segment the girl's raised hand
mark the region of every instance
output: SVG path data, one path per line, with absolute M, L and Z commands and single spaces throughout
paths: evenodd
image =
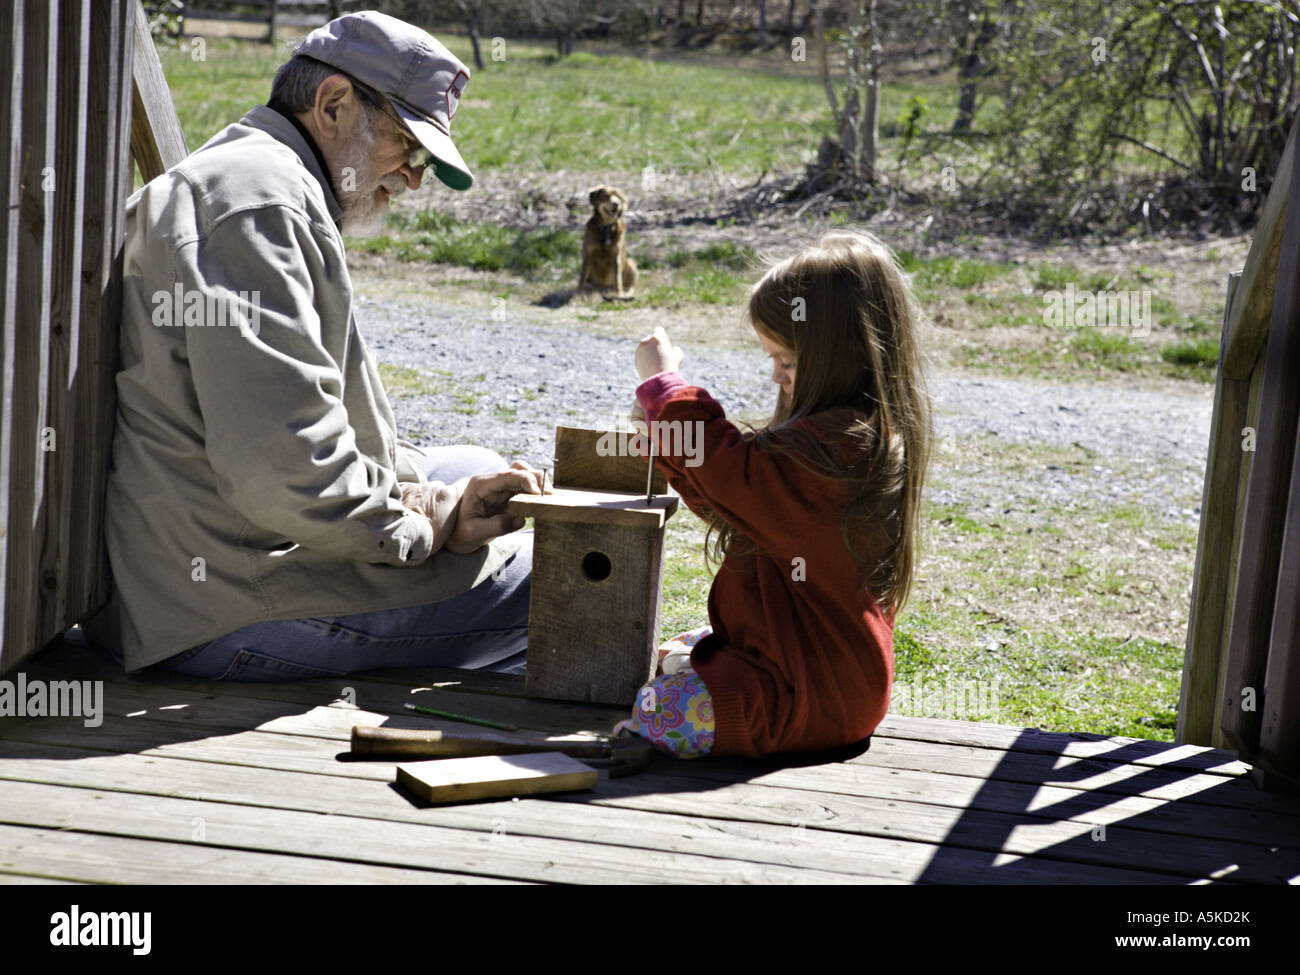
M 663 328 L 657 326 L 652 334 L 641 340 L 636 351 L 635 362 L 639 377 L 643 381 L 661 372 L 679 370 L 684 357 L 683 352 L 674 346 Z

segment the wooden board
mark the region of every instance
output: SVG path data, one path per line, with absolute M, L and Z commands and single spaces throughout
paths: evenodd
M 598 778 L 596 770 L 567 755 L 553 752 L 541 752 L 444 759 L 404 763 L 396 767 L 396 783 L 411 794 L 435 804 L 594 789 Z
M 632 707 L 640 687 L 653 675 L 658 635 L 663 566 L 663 526 L 647 531 L 637 527 L 559 522 L 543 518 L 535 524 L 534 567 L 530 591 L 529 646 L 526 685 L 530 696 Z
M 148 19 L 139 0 L 133 0 L 135 45 L 132 127 L 130 135 L 132 153 L 140 170 L 142 180 L 147 183 L 186 157 L 188 151 L 173 101 L 149 30 Z
M 1300 135 L 1300 125 L 1293 125 L 1263 208 L 1243 269 L 1240 284 L 1230 304 L 1222 338 L 1220 372 L 1227 379 L 1249 379 L 1261 346 L 1268 336 L 1277 282 L 1284 227 L 1288 210 L 1288 195 L 1295 167 L 1296 142 Z
M 553 483 L 557 486 L 644 493 L 647 479 L 647 459 L 638 455 L 629 445 L 635 434 L 630 431 L 597 430 L 559 426 L 556 431 Z M 663 495 L 668 490 L 667 480 L 662 468 L 656 467 L 652 491 Z
M 624 526 L 634 528 L 654 529 L 661 528 L 676 510 L 679 499 L 673 495 L 657 495 L 647 506 L 645 495 L 603 490 L 579 489 L 557 487 L 552 495 L 516 495 L 506 504 L 508 513 L 541 520 L 607 526 Z
M 1249 423 L 1251 379 L 1230 379 L 1219 365 L 1202 497 L 1201 512 L 1177 724 L 1177 741 L 1205 745 L 1219 744 L 1223 736 L 1218 730 L 1219 697 L 1221 692 L 1226 631 L 1237 548 L 1240 507 L 1238 487 L 1245 467 L 1248 472 L 1250 455 L 1243 448 L 1243 430 Z M 1229 275 L 1225 313 L 1225 336 L 1228 316 L 1240 281 L 1240 272 Z

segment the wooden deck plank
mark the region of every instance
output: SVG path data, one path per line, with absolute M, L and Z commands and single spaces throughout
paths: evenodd
M 104 715 L 110 718 L 161 722 L 206 733 L 258 730 L 347 741 L 353 724 L 361 723 L 398 728 L 441 729 L 472 733 L 481 730 L 479 726 L 453 720 L 429 717 L 397 707 L 393 712 L 361 709 L 341 701 L 300 703 L 230 694 L 217 694 L 171 688 L 151 688 L 132 685 L 105 689 Z M 553 733 L 542 730 L 522 727 L 518 734 L 528 737 L 545 738 Z M 24 718 L 0 718 L 0 738 L 12 722 L 23 722 Z M 575 737 L 590 737 L 596 732 L 579 730 L 567 733 Z M 557 722 L 566 726 L 573 724 L 566 713 Z M 86 728 L 88 736 L 93 737 L 96 729 Z
M 1195 795 L 1187 799 L 1158 798 L 1148 795 L 1002 780 L 944 772 L 859 765 L 826 765 L 809 768 L 774 769 L 757 776 L 742 766 L 727 768 L 719 764 L 690 770 L 686 777 L 729 782 L 748 782 L 773 787 L 899 801 L 918 801 L 960 808 L 1012 813 L 1046 819 L 1066 818 L 1099 826 L 1123 821 L 1137 828 L 1195 838 L 1228 838 L 1300 849 L 1300 806 L 1277 803 L 1280 808 L 1262 811 L 1196 803 Z M 654 771 L 674 775 L 685 775 L 689 770 L 659 765 Z
M 643 848 L 847 873 L 863 880 L 910 882 L 933 869 L 937 846 L 889 834 L 892 826 L 875 823 L 871 833 L 849 815 L 830 827 L 813 819 L 809 809 L 824 810 L 823 797 L 808 797 L 791 790 L 766 790 L 744 785 L 729 786 L 705 803 L 688 803 L 683 816 L 666 796 L 664 804 L 646 812 L 629 803 L 591 804 L 588 796 L 575 794 L 569 804 L 528 800 L 421 809 L 387 787 L 387 779 L 355 783 L 259 769 L 231 766 L 211 769 L 181 760 L 153 760 L 135 756 L 95 756 L 60 762 L 5 763 L 5 775 L 34 774 L 43 783 L 60 780 L 98 791 L 132 790 L 166 798 L 200 798 L 208 802 L 234 803 L 444 826 L 476 831 L 583 841 L 597 835 L 605 842 L 628 847 L 628 857 Z M 1178 883 L 1180 878 L 1173 874 L 1026 858 L 997 876 L 998 882 L 1158 883 Z M 945 877 L 989 881 L 990 856 L 965 850 L 944 860 Z M 790 814 L 807 815 L 814 829 L 791 828 Z M 910 812 L 904 803 L 886 814 L 892 824 Z M 752 823 L 734 810 L 764 810 Z M 762 803 L 749 801 L 758 792 L 766 793 Z
M 1186 769 L 1227 776 L 1244 775 L 1247 767 L 1231 758 L 1230 752 L 1131 739 L 1062 734 L 964 722 L 890 716 L 883 721 L 870 756 L 890 752 L 897 740 L 959 745 L 987 750 L 1020 752 L 1171 769 Z M 353 686 L 358 704 L 373 712 L 401 717 L 402 706 L 425 671 L 402 675 L 405 680 L 395 685 L 387 679 L 400 672 L 376 672 L 386 677 L 382 681 L 369 674 L 348 676 L 348 684 L 325 682 L 225 685 L 209 681 L 190 681 L 159 675 L 147 681 L 128 678 L 104 655 L 91 652 L 87 666 L 70 671 L 60 666 L 31 676 L 51 676 L 72 673 L 79 679 L 110 679 L 105 692 L 109 707 L 156 703 L 149 694 L 176 693 L 176 703 L 196 703 L 199 699 L 182 696 L 187 691 L 244 715 L 251 712 L 243 699 L 324 705 L 338 699 L 342 687 Z M 493 686 L 505 675 L 458 671 L 441 672 L 464 678 L 459 690 L 431 687 L 414 697 L 432 706 L 515 723 L 526 729 L 559 733 L 607 733 L 625 714 L 620 710 L 581 705 L 531 701 L 517 708 L 472 689 L 481 681 Z M 1011 762 L 1005 768 L 1015 775 L 1024 763 Z
M 28 679 L 104 680 L 106 705 L 176 692 L 189 692 L 214 700 L 234 699 L 314 705 L 330 703 L 347 696 L 359 707 L 401 715 L 406 701 L 482 718 L 515 724 L 525 729 L 546 730 L 557 733 L 606 732 L 627 715 L 627 710 L 580 703 L 539 701 L 477 689 L 480 681 L 487 688 L 500 688 L 502 677 L 516 682 L 522 694 L 522 679 L 497 674 L 425 669 L 384 671 L 315 681 L 259 683 L 226 683 L 165 674 L 127 675 L 107 655 L 96 652 L 65 653 L 61 651 L 43 656 L 36 666 L 24 667 Z M 477 688 L 469 689 L 461 679 L 469 675 Z
M 558 733 L 604 733 L 625 716 L 624 710 L 572 703 L 540 702 L 523 698 L 515 705 L 490 699 L 524 694 L 522 678 L 488 672 L 425 668 L 403 671 L 376 671 L 329 680 L 278 684 L 224 684 L 163 674 L 127 675 L 107 655 L 89 648 L 69 646 L 48 654 L 27 669 L 30 676 L 52 678 L 75 674 L 77 679 L 101 679 L 113 688 L 109 700 L 127 693 L 117 688 L 129 688 L 136 696 L 158 688 L 196 693 L 212 699 L 234 697 L 308 704 L 326 704 L 339 699 L 343 687 L 353 687 L 357 704 L 367 710 L 398 715 L 405 701 L 413 699 L 431 706 L 519 724 L 521 728 Z M 888 715 L 877 730 L 875 738 L 892 738 L 1139 765 L 1192 770 L 1230 776 L 1245 776 L 1250 768 L 1225 750 L 1083 733 L 1058 733 L 995 724 Z
M 100 790 L 138 793 L 141 803 L 154 796 L 184 798 L 440 826 L 483 833 L 501 833 L 584 842 L 598 835 L 603 843 L 628 848 L 629 857 L 643 849 L 664 850 L 772 865 L 828 869 L 865 878 L 898 879 L 887 870 L 897 857 L 888 856 L 889 844 L 861 843 L 857 837 L 839 833 L 803 834 L 771 825 L 693 817 L 689 820 L 630 809 L 591 807 L 529 799 L 433 807 L 416 803 L 389 787 L 390 775 L 370 780 L 352 781 L 234 766 L 213 768 L 182 760 L 154 760 L 136 756 L 87 756 L 60 761 L 38 760 L 0 762 L 6 779 Z M 909 858 L 914 867 L 925 865 L 925 850 Z
M 845 764 L 941 772 L 1078 789 L 1174 799 L 1235 808 L 1245 808 L 1286 813 L 1297 811 L 1296 800 L 1258 791 L 1247 778 L 1158 767 L 1107 762 L 1097 759 L 1053 759 L 1046 755 L 937 744 L 925 741 L 874 738 L 869 752 Z
M 960 825 L 966 846 L 997 855 L 1015 829 L 1056 825 L 1056 821 L 1021 813 L 995 813 L 873 797 L 832 796 L 791 788 L 772 788 L 753 783 L 701 784 L 669 776 L 645 774 L 624 780 L 602 779 L 598 795 L 576 794 L 569 801 L 584 808 L 568 813 L 538 800 L 419 810 L 390 788 L 393 763 L 354 764 L 369 781 L 349 783 L 342 779 L 235 766 L 205 768 L 194 762 L 68 750 L 68 761 L 51 761 L 48 746 L 32 745 L 29 750 L 42 757 L 0 761 L 0 776 L 8 779 L 182 797 L 491 830 L 498 826 L 531 835 L 582 840 L 595 835 L 605 842 L 772 862 L 872 875 L 888 862 L 893 870 L 923 870 L 930 861 L 925 851 L 910 851 L 910 858 L 872 844 L 861 850 L 863 837 L 914 841 L 938 847 Z M 1243 860 L 1254 870 L 1258 860 L 1300 862 L 1300 850 L 1274 856 L 1264 850 L 1207 838 L 1191 839 L 1125 828 L 1116 835 L 1109 824 L 1113 841 L 1102 856 L 1090 846 L 1053 858 L 1121 870 L 1090 882 L 1131 882 L 1122 872 L 1145 867 L 1153 882 L 1172 882 L 1179 874 L 1194 880 L 1220 868 L 1226 859 Z M 686 826 L 647 815 L 634 821 L 607 820 L 592 804 L 688 817 Z M 1094 828 L 1096 820 L 1070 820 L 1042 842 L 1067 845 Z M 1059 863 L 1038 868 L 1024 862 L 1016 875 L 1026 877 L 1087 873 Z M 1150 847 L 1162 857 L 1157 864 L 1134 853 Z M 1164 852 L 1196 851 L 1166 865 Z M 1035 849 L 1005 849 L 1031 857 Z M 1214 856 L 1213 868 L 1198 869 Z M 988 856 L 979 867 L 989 869 Z
M 446 690 L 526 698 L 523 676 L 483 670 L 472 671 L 450 668 L 424 667 L 377 670 L 320 680 L 258 683 L 224 682 L 147 669 L 127 674 L 105 650 L 89 645 L 78 631 L 71 631 L 61 643 L 52 646 L 44 653 L 27 661 L 23 669 L 34 676 L 65 677 L 73 674 L 79 679 L 101 679 L 109 682 L 165 685 L 171 683 L 191 689 L 259 688 L 263 691 L 294 688 L 354 684 L 411 684 L 414 676 L 416 683 L 445 685 Z
M 936 772 L 847 764 L 767 769 L 756 763 L 677 763 L 665 758 L 653 763 L 657 773 L 726 782 L 745 781 L 770 786 L 894 800 L 915 801 L 1048 818 L 1069 818 L 1099 826 L 1137 818 L 1141 829 L 1209 839 L 1234 836 L 1259 837 L 1262 843 L 1300 848 L 1300 803 L 1270 796 L 1266 801 L 1273 809 L 1262 810 L 1200 804 L 1194 800 L 1203 793 L 1188 788 L 1189 798 L 1175 803 L 1161 797 L 1056 786 Z M 252 752 L 267 752 L 256 764 L 302 771 L 326 773 L 333 776 L 371 778 L 389 776 L 389 762 L 376 772 L 376 763 L 340 762 L 334 757 L 343 751 L 353 723 L 370 721 L 366 713 L 338 706 L 314 709 L 306 714 L 277 717 L 259 727 L 259 734 L 269 730 L 334 740 L 339 751 L 314 749 L 310 742 L 295 741 L 278 750 L 275 738 L 255 738 L 232 744 L 225 735 L 218 745 L 189 747 L 173 741 L 175 729 L 135 726 L 135 746 L 156 742 L 157 747 L 129 749 L 174 757 L 249 764 Z M 107 739 L 85 735 L 72 728 L 70 733 L 35 736 L 40 742 L 58 741 L 64 747 L 111 747 L 115 753 L 124 742 L 117 734 Z M 21 754 L 16 740 L 0 741 L 0 757 Z M 1168 783 L 1160 782 L 1155 791 L 1169 792 Z M 1132 785 L 1138 780 L 1130 777 L 1122 782 Z M 0 766 L 0 778 L 9 775 Z
M 1068 760 L 1062 769 L 1052 757 L 961 746 L 947 746 L 908 739 L 878 739 L 869 752 L 842 765 L 814 766 L 819 771 L 783 770 L 798 779 L 797 787 L 858 793 L 851 769 L 864 766 L 945 774 L 1073 790 L 1162 799 L 1294 817 L 1300 809 L 1295 799 L 1260 792 L 1247 780 L 1206 773 L 1181 772 L 1163 767 L 1125 765 L 1094 760 Z M 319 708 L 297 715 L 245 710 L 238 699 L 219 698 L 173 711 L 155 710 L 136 718 L 107 717 L 99 729 L 81 729 L 76 721 L 0 719 L 0 745 L 4 737 L 116 751 L 160 750 L 161 754 L 247 764 L 258 762 L 257 754 L 282 769 L 350 775 L 332 756 L 316 752 L 308 742 L 288 741 L 278 750 L 257 738 L 239 739 L 241 721 L 225 722 L 225 710 L 252 721 L 268 713 L 277 715 L 258 725 L 258 734 L 307 735 L 333 739 L 343 753 L 352 723 L 376 721 L 398 726 L 467 727 L 434 719 L 386 718 L 345 708 Z M 677 770 L 682 774 L 733 780 L 738 776 L 752 777 L 759 765 L 712 760 Z M 197 750 L 181 739 L 213 736 L 224 729 L 230 733 Z M 152 720 L 152 714 L 166 715 L 162 720 Z
M 433 870 L 417 870 L 208 847 L 185 842 L 167 842 L 71 831 L 0 825 L 0 871 L 55 882 L 157 884 L 306 884 L 315 883 L 356 884 L 435 884 L 510 883 L 514 881 L 454 874 Z
M 411 868 L 426 868 L 473 875 L 567 883 L 858 883 L 853 874 L 806 868 L 791 868 L 741 860 L 625 847 L 590 841 L 594 831 L 587 829 L 588 841 L 563 841 L 485 829 L 473 830 L 418 823 L 155 796 L 143 802 L 140 795 L 11 781 L 6 787 L 0 818 L 13 825 L 83 831 L 155 840 L 164 839 L 201 846 L 274 853 Z M 190 839 L 196 817 L 204 822 L 205 837 L 200 843 Z M 387 787 L 374 783 L 366 793 L 378 797 Z
M 602 774 L 596 794 L 422 809 L 391 786 L 395 762 L 339 762 L 354 723 L 469 729 L 467 725 L 408 715 L 400 706 L 411 698 L 552 733 L 607 731 L 623 711 L 514 698 L 519 679 L 450 670 L 451 686 L 412 692 L 432 671 L 390 671 L 310 683 L 229 685 L 168 676 L 127 676 L 102 653 L 75 650 L 46 655 L 25 668 L 30 678 L 104 679 L 105 724 L 90 730 L 78 718 L 0 719 L 0 818 L 28 834 L 65 829 L 70 840 L 62 863 L 94 862 L 96 844 L 113 840 L 317 863 L 328 880 L 339 863 L 384 870 L 542 881 L 672 880 L 801 882 L 1098 883 L 1280 882 L 1300 875 L 1300 800 L 1257 792 L 1231 753 L 1153 742 L 920 718 L 888 717 L 867 752 L 846 761 L 804 766 L 722 759 L 688 763 L 657 756 L 649 773 L 613 782 Z M 227 840 L 197 845 L 176 830 L 176 809 L 208 807 L 232 823 Z M 82 873 L 48 870 L 33 861 L 17 867 L 0 864 L 0 883 L 21 877 L 82 879 Z M 453 859 L 403 861 L 397 852 L 417 842 Z M 115 809 L 109 828 L 76 819 L 78 808 Z M 352 840 L 327 852 L 344 820 L 351 820 Z M 41 809 L 29 789 L 46 790 L 56 814 Z M 366 711 L 337 700 L 346 686 Z M 294 834 L 280 837 L 267 819 Z M 1091 838 L 1104 825 L 1106 840 Z
M 366 713 L 343 707 L 316 708 L 304 714 L 279 714 L 260 725 L 277 730 L 240 731 L 238 722 L 227 727 L 222 709 L 238 710 L 239 701 L 220 699 L 172 711 L 155 710 L 135 718 L 106 717 L 98 729 L 83 728 L 77 719 L 0 719 L 0 756 L 5 738 L 103 750 L 141 752 L 344 776 L 355 776 L 358 765 L 338 762 L 353 723 L 370 721 Z M 866 767 L 963 776 L 979 780 L 1016 782 L 1031 786 L 1051 786 L 1080 793 L 1103 793 L 1180 801 L 1294 818 L 1300 809 L 1296 799 L 1258 792 L 1248 781 L 1207 774 L 1079 760 L 1058 771 L 1052 758 L 906 740 L 881 739 L 865 754 L 846 763 L 774 770 L 766 783 L 825 791 L 862 794 L 859 770 Z M 755 777 L 763 765 L 711 759 L 708 763 L 685 763 L 672 773 L 728 781 Z M 298 732 L 333 740 L 334 746 L 323 751 Z M 424 719 L 394 719 L 391 723 L 424 724 Z M 263 714 L 243 712 L 242 719 L 255 719 Z M 161 721 L 150 718 L 155 713 L 169 716 Z M 1069 795 L 1058 795 L 1055 801 L 1069 802 Z M 1294 836 L 1289 830 L 1278 839 Z
M 1257 845 L 1232 839 L 1190 838 L 1113 824 L 1105 825 L 1104 840 L 1093 840 L 1098 825 L 1074 819 L 1055 819 L 874 798 L 797 792 L 806 802 L 803 811 L 814 819 L 791 818 L 790 799 L 779 790 L 738 783 L 708 793 L 671 792 L 666 780 L 663 785 L 649 781 L 612 780 L 592 802 L 687 814 L 732 815 L 756 818 L 756 810 L 774 808 L 773 821 L 897 837 L 943 846 L 982 850 L 992 856 L 1000 853 L 1173 874 L 1192 879 L 1209 879 L 1221 872 L 1235 883 L 1285 883 L 1300 879 L 1300 850 Z
M 1207 747 L 1087 733 L 1061 733 L 980 722 L 887 715 L 872 738 L 899 738 L 943 744 L 963 745 L 1009 751 L 1057 755 L 1198 771 L 1231 776 L 1246 776 L 1251 766 L 1237 760 L 1235 752 Z

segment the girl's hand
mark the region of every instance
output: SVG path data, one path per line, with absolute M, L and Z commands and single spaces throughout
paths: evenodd
M 636 351 L 635 362 L 639 377 L 643 381 L 661 372 L 679 370 L 684 357 L 683 352 L 674 346 L 662 327 L 657 327 L 652 334 L 641 340 Z
M 516 461 L 511 464 L 511 470 L 521 470 L 528 474 L 530 478 L 536 485 L 538 489 L 537 493 L 554 494 L 553 487 L 545 477 L 542 471 L 522 461 Z M 545 482 L 545 489 L 543 493 L 542 488 Z M 530 490 L 525 493 L 535 493 Z

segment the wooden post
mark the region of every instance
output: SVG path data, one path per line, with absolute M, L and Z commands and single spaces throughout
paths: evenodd
M 134 26 L 136 55 L 133 66 L 133 103 L 131 137 L 131 150 L 140 169 L 142 180 L 147 183 L 186 156 L 188 152 L 169 88 L 149 32 L 147 17 L 139 0 L 133 0 L 136 11 Z
M 55 437 L 47 469 L 52 516 L 46 520 L 38 574 L 41 581 L 38 633 L 51 635 L 86 606 L 75 602 L 73 580 L 93 567 L 79 564 L 73 555 L 79 540 L 73 539 L 71 512 L 85 486 L 76 481 L 78 454 L 85 451 L 80 441 L 75 378 L 80 374 L 84 322 L 81 315 L 83 230 L 86 190 L 86 160 L 90 74 L 90 0 L 63 0 L 58 7 L 58 63 L 60 72 L 57 85 L 54 214 L 54 272 L 51 319 L 48 423 Z
M 1228 604 L 1233 576 L 1230 570 L 1237 538 L 1239 482 L 1245 455 L 1241 433 L 1246 426 L 1250 379 L 1229 379 L 1223 374 L 1221 349 L 1202 498 L 1200 524 L 1179 708 L 1176 740 L 1181 743 L 1211 745 L 1220 735 L 1217 725 Z M 1224 318 L 1226 327 L 1241 272 L 1229 274 Z
M 276 42 L 277 22 L 277 0 L 268 0 L 269 5 L 268 24 L 268 42 L 273 48 Z
M 0 100 L 0 139 L 4 139 L 0 157 L 0 201 L 5 206 L 0 221 L 0 451 L 4 451 L 4 469 L 0 481 L 0 524 L 5 525 L 5 535 L 0 538 L 0 610 L 4 622 L 3 645 L 0 649 L 0 672 L 34 648 L 25 645 L 25 634 L 16 617 L 28 592 L 19 591 L 11 580 L 24 570 L 9 554 L 8 538 L 21 529 L 16 524 L 24 509 L 21 497 L 23 482 L 12 477 L 9 470 L 14 437 L 8 430 L 13 421 L 11 405 L 14 401 L 19 304 L 15 299 L 19 285 L 19 228 L 21 208 L 22 117 L 24 76 L 20 69 L 0 73 L 4 93 Z M 24 5 L 13 3 L 0 5 L 0 50 L 5 54 L 5 62 L 15 66 L 23 64 Z
M 620 434 L 559 428 L 556 441 L 555 493 L 551 495 L 518 495 L 508 504 L 508 512 L 533 518 L 535 531 L 530 606 L 526 683 L 528 696 L 631 706 L 640 687 L 653 676 L 658 638 L 665 525 L 677 508 L 678 498 L 660 493 L 648 506 L 645 499 L 646 461 L 638 456 L 602 456 L 593 449 L 602 437 L 617 447 Z M 591 471 L 605 469 L 614 490 L 596 490 L 591 485 Z M 636 493 L 626 490 L 630 481 L 640 483 Z M 573 487 L 575 478 L 586 486 Z
M 45 0 L 25 0 L 22 28 L 22 55 L 18 62 L 22 78 L 17 254 L 16 333 L 6 345 L 12 352 L 3 413 L 10 495 L 7 528 L 2 541 L 7 550 L 5 624 L 11 636 L 33 650 L 48 639 L 39 629 L 46 602 L 57 602 L 59 581 L 53 573 L 37 579 L 35 569 L 44 561 L 41 549 L 50 518 L 57 516 L 46 502 L 51 454 L 48 437 L 52 432 L 56 449 L 73 450 L 73 431 L 63 431 L 63 445 L 49 426 L 49 393 L 54 241 L 54 201 L 59 175 L 55 166 L 54 112 L 57 84 L 57 20 Z

